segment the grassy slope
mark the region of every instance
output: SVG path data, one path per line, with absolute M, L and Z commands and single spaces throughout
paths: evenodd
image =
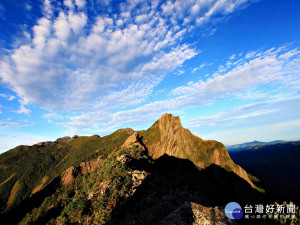
M 104 137 L 100 137 L 95 135 L 90 137 L 81 137 L 74 139 L 67 143 L 58 143 L 51 147 L 49 146 L 42 147 L 34 146 L 19 146 L 7 152 L 0 155 L 0 183 L 3 183 L 0 187 L 0 211 L 5 211 L 9 210 L 20 203 L 20 202 L 31 194 L 33 189 L 40 185 L 43 181 L 43 177 L 47 176 L 50 178 L 42 184 L 45 185 L 51 182 L 54 178 L 58 176 L 66 169 L 72 165 L 77 166 L 83 161 L 90 160 L 95 158 L 100 155 L 108 155 L 117 147 L 121 145 L 127 138 L 129 134 L 121 130 L 119 130 L 110 135 Z M 19 181 L 19 188 L 10 200 L 10 207 L 6 209 L 6 205 L 13 187 L 17 180 Z

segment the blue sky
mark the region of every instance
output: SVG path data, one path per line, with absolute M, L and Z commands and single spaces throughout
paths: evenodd
M 0 153 L 21 144 L 32 144 L 40 141 L 53 140 L 66 135 L 106 135 L 119 128 L 128 127 L 138 130 L 147 128 L 163 114 L 167 112 L 180 116 L 183 126 L 204 139 L 215 139 L 227 145 L 255 140 L 268 141 L 279 139 L 288 140 L 300 140 L 300 134 L 300 13 L 300 2 L 292 0 L 195 0 L 148 1 L 72 0 L 56 1 L 46 0 L 8 1 L 0 0 Z

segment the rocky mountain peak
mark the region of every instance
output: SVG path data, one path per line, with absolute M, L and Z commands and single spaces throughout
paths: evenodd
M 250 180 L 246 171 L 234 163 L 231 159 L 225 147 L 222 143 L 216 141 L 210 140 L 205 141 L 194 135 L 187 129 L 183 128 L 179 117 L 175 117 L 170 114 L 166 113 L 147 130 L 140 133 L 143 138 L 143 142 L 147 149 L 149 156 L 153 158 L 154 160 L 166 155 L 182 159 L 187 159 L 191 161 L 199 168 L 204 169 L 212 165 L 215 165 L 226 169 L 233 172 L 248 182 L 251 186 L 255 188 L 255 186 Z
M 171 114 L 165 113 L 165 114 L 161 116 L 161 118 L 154 124 L 159 126 L 161 130 L 167 130 L 171 128 L 174 129 L 182 128 L 181 121 L 179 117 L 175 117 Z

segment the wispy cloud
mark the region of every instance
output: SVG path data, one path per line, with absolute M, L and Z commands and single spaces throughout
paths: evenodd
M 8 95 L 6 94 L 0 93 L 0 97 L 6 98 L 10 101 L 14 100 L 16 97 L 12 95 Z
M 172 93 L 175 96 L 185 96 L 187 97 L 194 96 L 198 98 L 212 99 L 217 98 L 220 96 L 225 96 L 226 94 L 251 88 L 261 84 L 279 83 L 295 88 L 299 81 L 300 67 L 300 51 L 297 49 L 287 50 L 285 45 L 283 47 L 276 49 L 270 49 L 266 51 L 257 53 L 251 57 L 247 57 L 248 54 L 244 57 L 238 59 L 230 64 L 226 63 L 226 66 L 221 66 L 222 69 L 217 72 L 205 81 L 201 80 L 196 82 L 190 82 L 188 85 L 179 87 L 173 90 Z
M 215 114 L 207 117 L 200 117 L 184 123 L 184 125 L 200 136 L 205 136 L 210 139 L 216 139 L 228 144 L 235 144 L 257 139 L 261 140 L 262 137 L 269 137 L 268 141 L 275 139 L 283 139 L 290 140 L 298 136 L 292 131 L 296 128 L 300 118 L 294 113 L 300 109 L 300 97 L 293 97 L 295 98 L 280 99 L 260 102 L 246 105 L 239 107 L 220 113 Z M 284 132 L 278 124 L 284 125 Z
M 5 19 L 5 10 L 4 6 L 0 3 L 0 17 L 1 19 Z
M 30 115 L 31 114 L 31 110 L 27 108 L 22 104 L 21 103 L 19 110 L 18 109 L 17 113 L 22 114 L 23 113 L 27 115 Z
M 15 122 L 4 121 L 0 121 L 0 128 L 1 126 L 4 127 L 26 127 L 32 125 L 30 124 L 22 124 Z
M 44 114 L 42 117 L 46 119 L 49 119 L 62 120 L 64 119 L 64 117 L 57 114 L 51 113 L 47 114 Z
M 196 73 L 195 72 L 202 69 L 205 65 L 206 64 L 201 64 L 201 65 L 195 68 L 193 68 L 192 73 Z

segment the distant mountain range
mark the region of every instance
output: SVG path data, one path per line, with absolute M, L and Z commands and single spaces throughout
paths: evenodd
M 272 145 L 282 143 L 286 143 L 289 141 L 277 140 L 269 142 L 265 142 L 257 141 L 255 139 L 255 141 L 243 143 L 241 144 L 230 145 L 226 146 L 227 150 L 230 151 L 239 151 L 251 148 L 251 147 L 258 146 Z
M 103 137 L 96 135 L 89 137 L 68 137 L 60 138 L 53 142 L 42 142 L 32 146 L 20 146 L 0 155 L 0 218 L 1 224 L 134 224 L 161 224 L 253 224 L 242 219 L 236 222 L 227 218 L 224 213 L 224 208 L 227 203 L 235 201 L 242 205 L 275 202 L 275 198 L 269 193 L 268 188 L 263 189 L 258 178 L 248 173 L 233 161 L 222 143 L 210 140 L 206 141 L 194 135 L 188 130 L 182 127 L 179 117 L 174 117 L 170 114 L 165 114 L 147 130 L 135 131 L 131 128 L 121 129 L 107 136 Z M 262 224 L 277 224 L 275 220 L 267 220 Z
M 300 141 L 286 142 L 280 141 L 276 141 L 271 144 L 271 141 L 264 145 L 261 144 L 252 146 L 244 147 L 246 145 L 240 145 L 242 148 L 236 148 L 235 151 L 229 151 L 230 156 L 236 163 L 240 165 L 252 174 L 260 178 L 266 186 L 273 191 L 277 198 L 283 201 L 296 201 L 299 205 L 300 203 Z

